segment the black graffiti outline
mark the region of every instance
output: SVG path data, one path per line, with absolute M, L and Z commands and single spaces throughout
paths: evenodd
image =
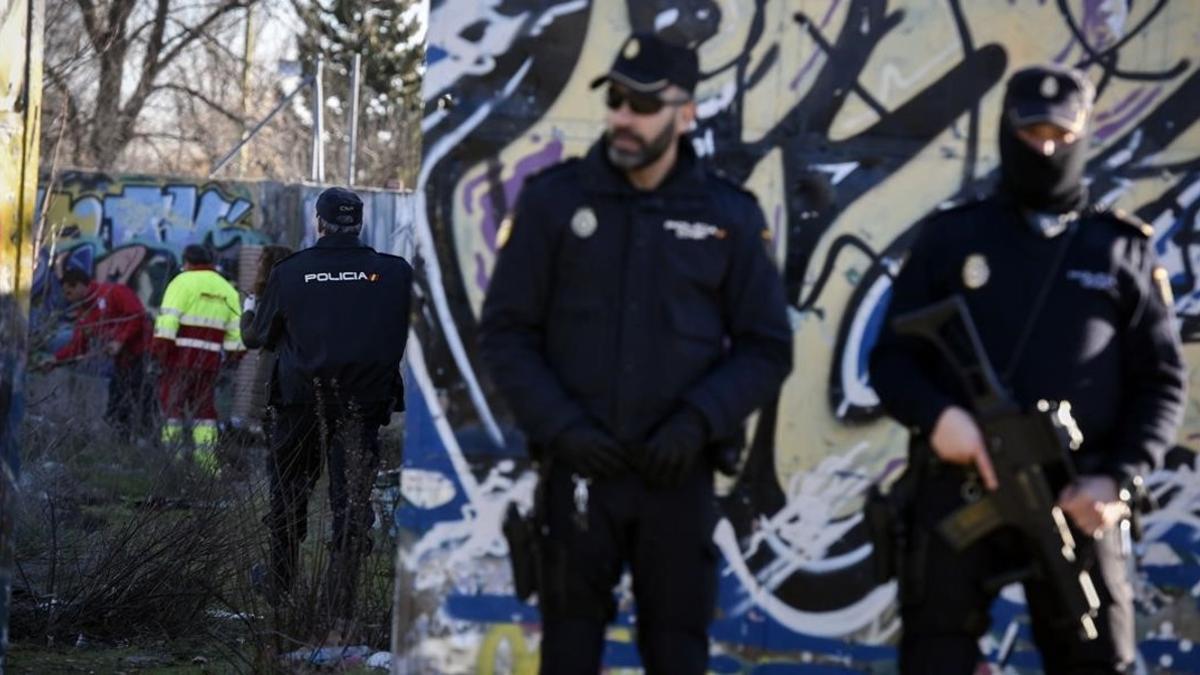
M 799 179 L 808 177 L 819 183 L 808 167 L 817 160 L 866 156 L 865 143 L 878 144 L 880 135 L 905 130 L 905 112 L 925 123 L 921 103 L 935 99 L 943 108 L 947 99 L 938 95 L 956 74 L 971 80 L 985 92 L 996 86 L 1008 63 L 1005 48 L 995 44 L 975 45 L 959 0 L 946 0 L 965 52 L 956 66 L 939 80 L 884 115 L 868 129 L 845 141 L 829 142 L 828 132 L 833 120 L 847 99 L 849 87 L 862 87 L 860 77 L 867 59 L 886 33 L 884 19 L 905 13 L 902 8 L 889 13 L 887 0 L 853 0 L 846 11 L 848 17 L 868 16 L 871 28 L 867 34 L 846 32 L 856 21 L 848 19 L 839 38 L 829 44 L 828 59 L 809 92 L 757 143 L 742 143 L 736 133 L 743 129 L 752 49 L 763 39 L 763 0 L 758 0 L 743 52 L 712 71 L 710 76 L 734 67 L 737 85 L 733 103 L 713 119 L 705 121 L 700 128 L 713 130 L 719 156 L 733 179 L 744 182 L 758 162 L 770 152 L 779 149 L 783 154 L 785 207 L 789 221 L 789 266 L 786 276 L 797 286 L 788 288 L 795 307 L 816 308 L 821 293 L 804 293 L 803 279 L 820 242 L 838 215 L 909 161 L 937 135 L 909 135 L 874 153 L 886 156 L 871 167 L 864 167 L 829 193 L 837 198 L 815 209 L 819 217 L 806 220 L 801 228 L 799 215 L 810 210 L 794 202 L 792 192 Z M 734 492 L 722 504 L 739 533 L 745 533 L 752 520 L 762 514 L 775 513 L 786 501 L 775 472 L 773 445 L 778 403 L 762 412 L 757 433 L 742 476 Z M 973 177 L 980 147 L 979 106 L 983 96 L 973 87 L 951 92 L 967 100 L 962 109 L 950 117 L 969 114 L 962 174 L 958 190 L 948 198 L 956 201 L 980 194 L 992 176 Z M 502 148 L 526 128 L 543 119 L 515 120 L 498 106 L 496 124 L 474 130 L 464 138 L 462 154 L 454 158 L 464 164 L 469 160 L 497 156 L 498 151 L 487 153 L 486 148 Z M 452 199 L 455 168 L 447 155 L 431 173 L 431 197 L 441 188 L 440 198 Z M 460 273 L 450 228 L 439 228 L 442 234 L 451 234 L 448 247 L 445 239 L 438 241 L 437 253 L 444 262 L 446 280 Z M 459 326 L 469 331 L 475 322 L 468 305 L 451 300 Z M 1106 78 L 1126 74 L 1115 65 L 1116 50 L 1104 57 Z M 811 605 L 794 603 L 798 594 L 783 586 L 773 592 L 782 600 L 799 608 Z M 440 214 L 449 214 L 450 201 L 438 206 L 430 199 L 430 222 Z M 446 411 L 459 427 L 469 405 Z M 854 546 L 861 541 L 861 531 L 851 531 L 843 545 Z M 890 251 L 915 229 L 909 226 L 885 250 Z M 804 591 L 836 584 L 808 582 Z M 465 146 L 482 142 L 485 152 L 477 153 Z M 517 46 L 524 36 L 515 43 L 513 51 L 523 53 L 527 45 Z M 561 64 L 571 74 L 577 61 Z M 841 84 L 846 86 L 832 98 L 828 94 Z M 466 83 L 476 88 L 485 77 Z M 855 91 L 864 101 L 874 100 L 868 91 L 866 97 Z M 803 263 L 793 264 L 793 251 Z M 842 318 L 852 317 L 852 308 L 848 308 Z M 794 234 L 802 230 L 803 237 L 793 241 Z M 825 260 L 823 272 L 833 264 Z M 940 131 L 954 126 L 942 124 Z M 845 605 L 844 597 L 834 604 Z M 442 381 L 452 387 L 450 378 Z
M 1087 40 L 1065 0 L 1058 0 L 1057 5 L 1071 34 L 1089 56 L 1077 62 L 1076 67 L 1081 68 L 1094 64 L 1098 65 L 1105 71 L 1097 88 L 1097 94 L 1102 93 L 1111 78 L 1124 79 L 1134 81 L 1164 81 L 1177 77 L 1188 69 L 1190 62 L 1184 57 L 1170 69 L 1158 72 L 1137 72 L 1120 70 L 1116 64 L 1122 47 L 1148 27 L 1166 5 L 1168 0 L 1157 0 L 1156 4 L 1136 27 L 1113 45 L 1098 53 Z

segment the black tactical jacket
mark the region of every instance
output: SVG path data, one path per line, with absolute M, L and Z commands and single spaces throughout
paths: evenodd
M 1157 466 L 1173 442 L 1184 411 L 1186 374 L 1165 272 L 1157 263 L 1147 227 L 1129 216 L 1107 211 L 1084 211 L 1070 240 L 1065 233 L 1049 240 L 1034 231 L 1010 200 L 997 197 L 941 212 L 927 222 L 911 247 L 909 258 L 894 283 L 887 320 L 957 293 L 963 296 L 979 329 L 984 347 L 997 372 L 1010 371 L 1008 385 L 1020 403 L 1030 409 L 1039 399 L 1069 402 L 1085 438 L 1076 460 L 1081 472 L 1110 474 L 1119 480 Z M 964 405 L 955 377 L 925 344 L 895 335 L 886 325 L 871 356 L 871 382 L 889 413 L 914 430 L 917 442 L 930 432 L 943 408 L 953 403 Z M 1019 360 L 1014 363 L 1014 352 L 1043 285 L 1052 285 Z M 1055 258 L 1064 242 L 1069 244 L 1058 270 L 1049 278 Z
M 314 246 L 300 251 L 276 263 L 255 312 L 243 314 L 243 340 L 247 347 L 272 349 L 278 353 L 272 389 L 272 403 L 280 405 L 306 404 L 315 400 L 314 382 L 320 382 L 325 396 L 332 394 L 342 401 L 351 399 L 373 403 L 393 401 L 402 406 L 402 389 L 399 367 L 408 336 L 412 270 L 404 258 L 375 252 L 352 234 L 331 234 L 320 238 Z
M 765 249 L 764 238 L 770 236 L 754 196 L 704 168 L 686 142 L 680 144 L 680 161 L 662 185 L 654 191 L 638 191 L 608 162 L 602 140 L 583 159 L 569 160 L 528 180 L 519 198 L 511 235 L 500 253 L 482 311 L 481 350 L 496 383 L 532 442 L 545 444 L 574 422 L 588 418 L 625 444 L 643 442 L 658 424 L 685 404 L 696 407 L 706 419 L 712 438 L 730 438 L 749 414 L 772 399 L 791 368 L 792 341 L 781 280 Z

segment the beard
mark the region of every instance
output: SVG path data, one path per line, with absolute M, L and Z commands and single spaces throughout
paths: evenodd
M 609 130 L 606 134 L 608 159 L 615 167 L 627 171 L 633 171 L 641 169 L 657 161 L 671 146 L 675 141 L 675 135 L 676 126 L 673 118 L 666 127 L 654 138 L 648 141 L 627 130 Z M 612 141 L 618 138 L 632 140 L 637 145 L 637 150 L 628 150 L 616 147 Z

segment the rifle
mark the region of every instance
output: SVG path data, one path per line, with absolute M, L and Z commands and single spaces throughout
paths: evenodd
M 963 297 L 956 295 L 930 306 L 897 317 L 892 324 L 896 333 L 929 341 L 954 370 L 970 400 L 971 410 L 984 435 L 986 451 L 996 472 L 998 488 L 987 495 L 981 490 L 963 490 L 969 503 L 944 518 L 937 526 L 938 533 L 959 552 L 1004 525 L 1018 530 L 1031 555 L 1032 565 L 988 582 L 997 589 L 1004 584 L 1033 576 L 1047 581 L 1060 609 L 1060 621 L 1076 624 L 1084 641 L 1098 637 L 1095 621 L 1100 602 L 1093 581 L 1076 554 L 1076 546 L 1064 513 L 1057 505 L 1049 475 L 1075 480 L 1075 470 L 1070 454 L 1082 444 L 1082 434 L 1071 415 L 1069 402 L 1039 401 L 1034 411 L 1023 411 L 1010 392 L 1000 383 L 984 349 Z

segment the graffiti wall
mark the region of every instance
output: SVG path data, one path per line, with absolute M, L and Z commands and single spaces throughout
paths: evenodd
M 44 3 L 40 0 L 1 0 L 0 6 L 0 90 L 0 148 L 5 160 L 0 166 L 0 673 L 3 669 L 8 640 L 8 609 L 12 563 L 11 533 L 19 466 L 18 430 L 24 407 L 24 383 L 26 364 L 26 336 L 29 313 L 30 276 L 33 263 L 32 217 L 37 180 L 39 127 L 41 112 L 43 28 Z
M 986 193 L 995 173 L 998 108 L 1006 75 L 1026 65 L 1054 61 L 1084 68 L 1099 92 L 1090 164 L 1092 195 L 1136 213 L 1154 226 L 1156 247 L 1169 268 L 1189 360 L 1200 362 L 1196 341 L 1200 303 L 1193 235 L 1200 226 L 1200 65 L 1196 61 L 1200 5 L 1183 0 L 535 0 L 432 0 L 429 20 L 424 163 L 419 179 L 416 243 L 421 255 L 425 309 L 409 359 L 411 375 L 402 530 L 402 570 L 415 590 L 398 609 L 402 631 L 397 650 L 451 672 L 535 671 L 538 613 L 514 600 L 499 521 L 508 502 L 529 502 L 534 481 L 521 443 L 481 369 L 474 350 L 475 324 L 496 255 L 496 233 L 528 174 L 586 149 L 601 131 L 602 94 L 587 89 L 631 30 L 652 30 L 698 46 L 702 71 L 694 146 L 757 194 L 776 236 L 774 253 L 789 292 L 797 365 L 775 404 L 758 414 L 750 431 L 751 449 L 740 477 L 720 484 L 725 516 L 712 535 L 724 556 L 712 671 L 769 673 L 803 664 L 814 672 L 889 671 L 899 630 L 893 585 L 873 586 L 868 579 L 871 552 L 858 511 L 867 485 L 901 470 L 905 432 L 883 418 L 864 365 L 912 226 L 940 206 Z M 1200 671 L 1200 606 L 1200 484 L 1196 476 L 1198 418 L 1194 404 L 1178 448 L 1150 482 L 1165 507 L 1150 516 L 1139 581 L 1138 632 L 1144 664 L 1155 671 Z M 1010 587 L 999 600 L 982 651 L 994 660 L 1003 635 L 1014 630 L 1018 643 L 1009 665 L 1024 673 L 1037 671 L 1020 589 Z M 628 614 L 608 635 L 607 665 L 615 669 L 637 667 Z
M 315 201 L 323 187 L 265 182 L 210 181 L 194 178 L 68 172 L 55 178 L 47 198 L 45 184 L 39 190 L 38 264 L 33 281 L 35 305 L 35 334 L 42 318 L 56 323 L 62 302 L 59 278 L 66 267 L 79 266 L 98 280 L 123 283 L 135 289 L 149 308 L 158 306 L 166 284 L 180 268 L 183 248 L 190 244 L 204 244 L 214 252 L 219 269 L 241 286 L 253 281 L 253 267 L 244 271 L 238 261 L 241 246 L 280 243 L 293 247 L 310 245 L 315 239 Z M 382 251 L 411 249 L 412 197 L 406 193 L 360 189 L 364 204 L 364 240 Z
M 83 269 L 98 280 L 126 284 L 135 290 L 151 313 L 155 312 L 170 280 L 182 269 L 181 253 L 188 244 L 204 244 L 214 252 L 217 269 L 246 293 L 255 282 L 262 245 L 276 243 L 294 248 L 309 246 L 315 241 L 315 202 L 323 187 L 265 182 L 210 181 L 194 178 L 67 172 L 39 189 L 39 225 L 30 330 L 33 351 L 50 353 L 68 342 L 73 327 L 60 282 L 63 271 L 72 265 Z M 378 250 L 411 255 L 414 199 L 410 193 L 376 190 L 357 190 L 364 202 L 364 240 Z M 255 429 L 259 426 L 268 376 L 256 354 L 242 361 L 228 384 L 223 379 L 218 386 L 217 406 L 223 420 L 235 427 Z M 42 393 L 70 391 L 79 401 L 47 413 L 52 420 L 72 409 L 103 411 L 107 394 L 102 382 L 93 382 L 87 390 L 63 386 L 62 379 L 54 376 L 33 380 Z M 112 364 L 100 354 L 73 365 L 73 374 L 106 375 Z

